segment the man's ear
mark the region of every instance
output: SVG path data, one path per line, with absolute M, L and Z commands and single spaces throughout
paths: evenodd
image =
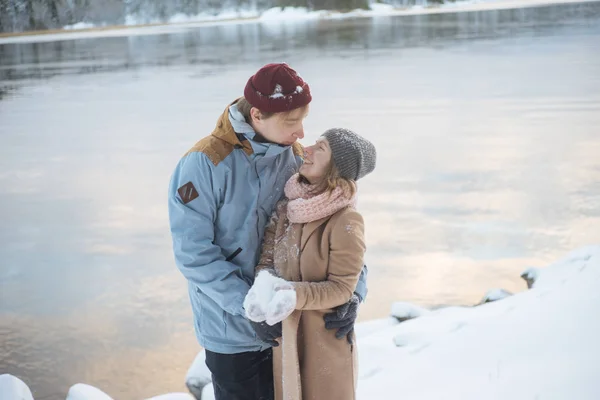
M 254 122 L 254 121 L 258 122 L 261 120 L 262 116 L 260 110 L 254 107 L 252 107 L 250 111 L 251 120 Z

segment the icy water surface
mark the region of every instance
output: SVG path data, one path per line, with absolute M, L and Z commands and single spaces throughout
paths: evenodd
M 24 379 L 33 389 L 36 399 L 62 399 L 70 385 L 80 381 L 98 386 L 117 399 L 134 399 L 183 389 L 184 373 L 199 349 L 194 339 L 185 283 L 173 264 L 167 220 L 166 193 L 169 176 L 178 159 L 196 140 L 208 134 L 226 105 L 240 94 L 248 76 L 265 62 L 288 61 L 311 85 L 315 99 L 307 123 L 307 144 L 332 125 L 348 127 L 372 139 L 379 151 L 378 169 L 361 183 L 359 205 L 367 221 L 369 296 L 361 311 L 361 320 L 384 317 L 394 299 L 426 304 L 474 304 L 493 286 L 518 291 L 526 286 L 517 276 L 527 266 L 544 265 L 580 245 L 600 241 L 600 3 L 527 9 L 334 21 L 228 25 L 178 30 L 169 34 L 67 40 L 39 43 L 0 44 L 0 373 L 12 373 Z

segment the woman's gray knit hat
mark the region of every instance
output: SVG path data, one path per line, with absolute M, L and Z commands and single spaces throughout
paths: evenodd
M 326 138 L 332 151 L 332 156 L 341 176 L 345 178 L 357 181 L 374 170 L 376 163 L 376 150 L 373 144 L 367 140 L 350 130 L 342 128 L 333 128 L 326 131 L 322 136 Z

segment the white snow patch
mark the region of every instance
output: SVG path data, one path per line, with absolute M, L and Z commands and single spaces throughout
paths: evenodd
M 527 283 L 530 288 L 534 286 L 539 277 L 539 269 L 534 267 L 533 267 L 526 269 L 521 275 L 522 278 L 526 280 Z
M 311 11 L 304 7 L 284 7 L 283 9 L 280 7 L 274 7 L 265 11 L 261 14 L 260 19 L 263 22 L 275 22 L 295 20 L 317 19 L 325 15 L 327 12 L 319 11 Z
M 185 382 L 188 389 L 198 397 L 204 399 L 202 394 L 206 386 L 210 385 L 212 380 L 212 375 L 206 364 L 206 354 L 204 350 L 201 350 L 195 358 L 192 364 L 186 373 Z
M 85 384 L 79 383 L 72 386 L 69 390 L 67 396 L 66 400 L 114 400 L 105 393 L 99 389 L 93 386 Z
M 214 22 L 241 19 L 255 19 L 259 17 L 260 13 L 255 10 L 225 10 L 217 14 L 213 14 L 204 12 L 194 15 L 190 15 L 179 13 L 172 15 L 166 22 L 168 24 L 186 24 L 204 22 Z M 148 24 L 163 24 L 165 22 L 158 19 L 152 19 L 140 17 L 136 15 L 127 15 L 125 19 L 125 26 L 134 26 Z
M 498 301 L 508 297 L 512 296 L 512 293 L 500 288 L 496 288 L 496 289 L 489 290 L 484 296 L 480 303 L 485 303 Z
M 395 7 L 393 5 L 380 3 L 371 3 L 370 6 L 370 10 L 371 14 L 378 15 L 386 15 L 394 12 L 395 11 Z
M 268 97 L 273 99 L 278 98 L 283 98 L 284 96 L 282 92 L 283 90 L 281 86 L 282 85 L 276 84 L 275 88 L 273 92 L 273 93 Z
M 91 23 L 81 22 L 70 25 L 67 25 L 63 27 L 63 29 L 68 30 L 74 30 L 89 29 L 94 28 L 97 26 Z
M 303 92 L 303 88 L 301 86 L 297 86 L 295 90 L 296 91 L 294 92 L 299 94 Z
M 392 304 L 391 311 L 390 315 L 400 320 L 406 320 L 415 318 L 420 317 L 430 312 L 426 309 L 407 302 L 396 302 Z
M 20 379 L 12 375 L 8 374 L 2 374 L 0 377 L 0 399 L 15 400 L 33 400 L 32 394 L 28 386 Z

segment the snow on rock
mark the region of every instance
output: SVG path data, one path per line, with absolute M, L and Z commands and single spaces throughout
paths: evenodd
M 391 316 L 396 318 L 400 322 L 411 319 L 416 318 L 429 313 L 429 310 L 423 308 L 410 303 L 402 302 L 396 302 L 392 304 L 391 311 Z
M 500 288 L 496 288 L 488 291 L 480 302 L 479 304 L 483 304 L 487 303 L 501 300 L 507 297 L 509 297 L 513 295 L 513 294 L 505 290 Z
M 66 400 L 113 400 L 112 398 L 98 388 L 85 384 L 79 383 L 74 385 L 69 389 Z
M 596 343 L 600 333 L 600 320 L 596 317 L 600 308 L 600 246 L 591 246 L 571 253 L 561 260 L 539 271 L 539 277 L 531 290 L 516 294 L 498 302 L 489 303 L 476 307 L 452 307 L 433 311 L 419 318 L 397 324 L 359 339 L 360 379 L 358 390 L 358 399 L 386 399 L 395 398 L 393 394 L 409 399 L 477 400 L 482 399 L 568 399 L 591 400 L 600 398 L 600 386 L 597 382 L 597 361 L 600 357 L 600 346 Z
M 28 386 L 20 379 L 12 375 L 8 374 L 2 374 L 0 377 L 0 399 L 13 400 L 33 400 L 32 394 Z
M 202 395 L 204 388 L 211 383 L 212 379 L 211 373 L 206 364 L 206 354 L 204 350 L 201 350 L 198 354 L 188 370 L 185 378 L 185 382 L 188 389 L 196 398 L 201 399 L 199 398 L 205 399 Z
M 528 288 L 531 289 L 533 286 L 539 275 L 539 269 L 537 268 L 531 267 L 533 268 L 529 268 L 522 273 L 521 276 L 527 283 Z

